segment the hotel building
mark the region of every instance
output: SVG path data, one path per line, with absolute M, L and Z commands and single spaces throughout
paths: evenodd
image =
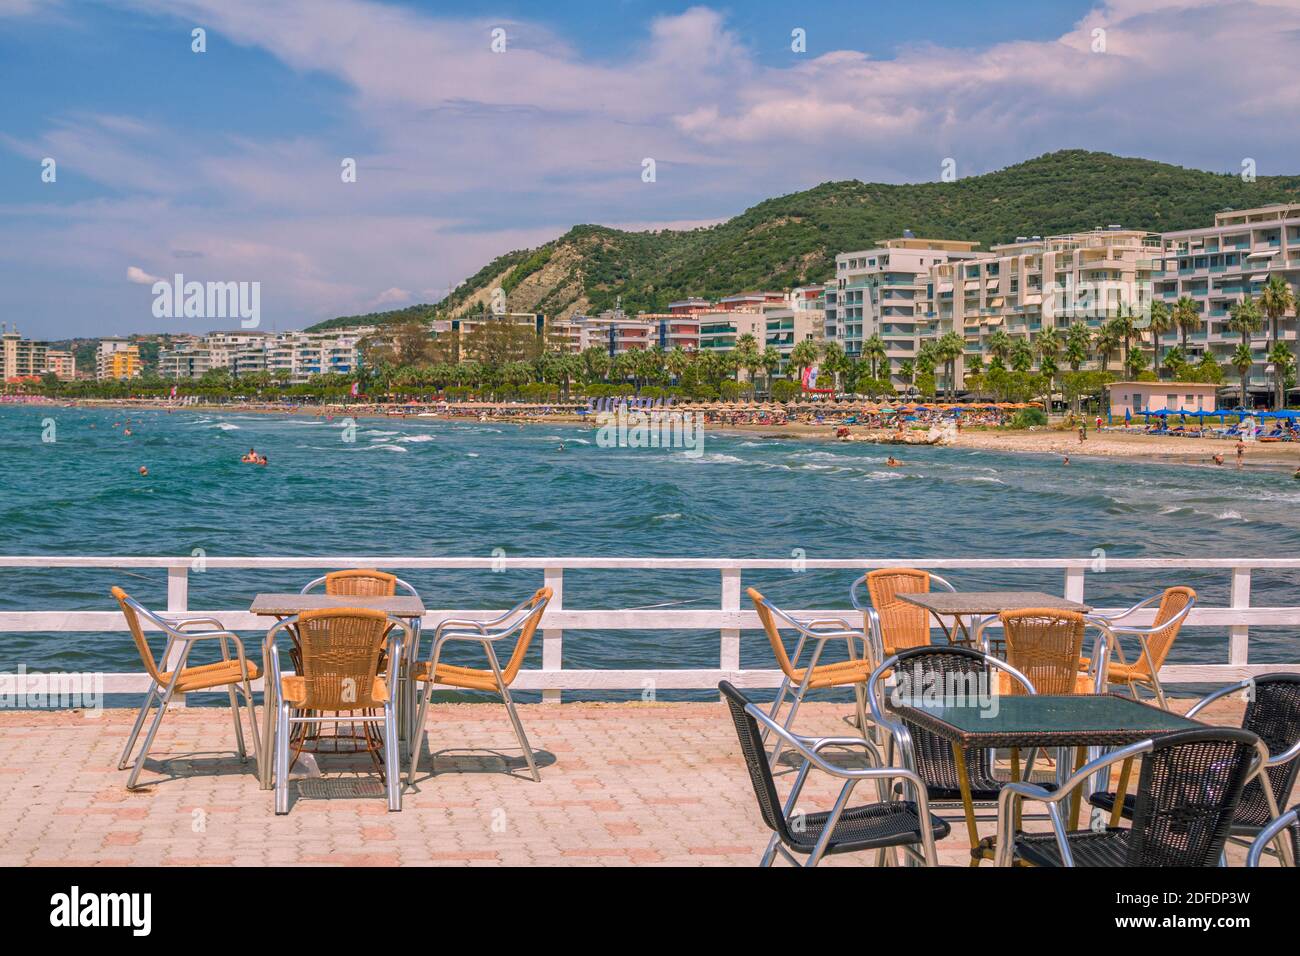
M 1208 348 L 1220 363 L 1226 362 L 1242 337 L 1227 329 L 1231 306 L 1249 295 L 1257 299 L 1265 283 L 1272 275 L 1281 274 L 1300 297 L 1300 204 L 1279 204 L 1240 211 L 1226 210 L 1215 215 L 1214 226 L 1163 233 L 1162 269 L 1154 274 L 1156 296 L 1170 306 L 1184 295 L 1194 300 L 1202 316 L 1202 327 L 1189 336 L 1189 351 L 1197 357 Z M 1270 328 L 1266 316 L 1260 330 L 1249 339 L 1257 362 L 1249 374 L 1248 389 L 1266 392 L 1273 390 L 1266 360 Z M 1294 349 L 1298 330 L 1294 308 L 1279 323 L 1279 337 Z M 1170 347 L 1182 341 L 1176 331 L 1163 336 L 1162 345 Z
M 111 337 L 100 340 L 96 358 L 96 380 L 130 379 L 140 376 L 143 367 L 138 347 L 125 338 Z
M 969 260 L 988 254 L 975 251 L 976 242 L 923 239 L 906 234 L 903 238 L 884 240 L 876 248 L 836 255 L 836 278 L 826 285 L 824 291 L 824 338 L 841 344 L 847 355 L 860 359 L 864 341 L 877 334 L 885 341 L 891 375 L 897 376 L 901 362 L 915 358 L 923 334 L 934 331 L 918 308 L 918 300 L 924 297 L 932 268 L 945 263 Z
M 60 380 L 69 381 L 76 379 L 76 364 L 74 352 L 54 349 L 48 349 L 46 353 L 46 371 L 54 373 Z
M 16 379 L 38 377 L 44 374 L 48 369 L 48 348 L 46 343 L 21 338 L 19 331 L 15 328 L 11 330 L 0 332 L 0 382 Z
M 226 369 L 237 378 L 260 372 L 267 372 L 292 384 L 305 384 L 313 375 L 326 374 L 348 375 L 360 368 L 358 341 L 374 329 L 364 327 L 334 331 L 270 333 L 241 331 L 215 332 L 159 352 L 159 375 L 170 380 L 198 380 L 208 371 Z
M 1034 341 L 1043 328 L 1063 329 L 1077 321 L 1094 328 L 1116 315 L 1121 307 L 1142 312 L 1150 298 L 1153 278 L 1159 267 L 1161 238 L 1148 232 L 1112 226 L 1083 233 L 1049 237 L 1018 237 L 1014 242 L 995 246 L 969 260 L 932 265 L 921 295 L 917 297 L 920 332 L 924 338 L 936 338 L 954 330 L 966 341 L 965 358 L 979 354 L 988 363 L 988 340 L 998 330 L 1004 330 L 1012 339 L 1023 338 Z M 957 364 L 958 382 L 964 370 L 965 359 Z

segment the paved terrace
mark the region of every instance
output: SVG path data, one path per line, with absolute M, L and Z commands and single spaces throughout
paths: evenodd
M 763 826 L 729 717 L 721 703 L 522 705 L 521 717 L 539 756 L 542 783 L 530 781 L 500 704 L 436 704 L 431 710 L 429 749 L 443 753 L 431 778 L 426 762 L 400 813 L 389 813 L 367 757 L 321 756 L 319 773 L 292 787 L 290 815 L 275 817 L 270 792 L 259 791 L 251 764 L 238 763 L 228 710 L 206 707 L 175 710 L 166 717 L 141 780 L 148 788 L 128 793 L 116 764 L 134 712 L 114 709 L 92 719 L 75 712 L 12 712 L 0 714 L 0 865 L 478 865 L 754 865 L 770 834 Z M 801 709 L 798 729 L 803 733 L 844 734 L 850 706 L 812 702 Z M 938 852 L 944 864 L 968 865 L 964 828 L 957 822 Z M 802 803 L 808 809 L 829 808 L 832 780 L 814 774 Z M 1215 720 L 1239 726 L 1241 703 L 1233 700 L 1210 712 Z M 863 865 L 873 853 L 828 858 L 823 865 Z M 857 791 L 866 803 L 875 789 L 867 784 Z M 793 776 L 787 772 L 779 783 L 784 792 Z M 1230 859 L 1239 864 L 1245 854 L 1234 849 Z

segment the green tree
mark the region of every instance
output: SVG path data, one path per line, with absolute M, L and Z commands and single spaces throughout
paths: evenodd
M 1065 336 L 1064 353 L 1066 361 L 1072 371 L 1077 372 L 1088 359 L 1093 338 L 1092 330 L 1083 322 L 1075 322 L 1067 328 Z
M 1269 361 L 1278 366 L 1273 356 L 1280 342 L 1280 321 L 1283 315 L 1294 307 L 1296 301 L 1292 289 L 1281 274 L 1272 274 L 1265 284 L 1260 296 L 1259 307 L 1269 320 L 1270 328 L 1270 338 Z M 1284 377 L 1275 373 L 1275 408 L 1280 409 L 1285 405 Z M 1285 370 L 1289 370 L 1294 363 L 1294 355 L 1286 364 Z
M 1183 352 L 1188 354 L 1189 348 L 1188 340 L 1190 334 L 1199 331 L 1202 323 L 1202 316 L 1198 305 L 1196 301 L 1187 296 L 1182 296 L 1175 302 L 1171 316 L 1172 320 L 1179 330 Z
M 991 368 L 1005 369 L 1010 359 L 1014 346 L 1010 336 L 1004 329 L 998 328 L 988 337 L 987 349 L 991 357 L 990 364 Z
M 1153 361 L 1157 371 L 1162 367 L 1160 338 L 1175 327 L 1175 319 L 1166 303 L 1160 299 L 1151 302 L 1149 320 L 1147 328 L 1151 336 L 1153 351 Z
M 1236 346 L 1230 358 L 1230 363 L 1238 373 L 1240 392 L 1240 399 L 1239 404 L 1242 408 L 1246 407 L 1247 396 L 1248 378 L 1255 361 L 1252 348 L 1244 338 Z
M 1286 384 L 1295 363 L 1295 358 L 1286 343 L 1279 341 L 1271 347 L 1267 355 L 1267 362 L 1272 365 L 1275 391 L 1275 408 L 1282 409 L 1285 405 Z
M 871 378 L 880 378 L 880 368 L 887 360 L 887 351 L 885 343 L 878 333 L 874 333 L 862 343 L 862 356 L 869 364 Z

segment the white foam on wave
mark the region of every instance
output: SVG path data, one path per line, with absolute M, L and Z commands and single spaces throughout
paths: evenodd
M 207 427 L 228 431 L 240 430 L 240 426 L 225 422 L 220 422 Z
M 434 436 L 425 434 L 409 435 L 400 437 L 394 440 L 398 443 L 422 443 L 434 441 Z
M 472 453 L 467 453 L 466 457 L 473 458 L 478 458 L 480 457 L 479 453 L 474 453 L 470 452 Z
M 682 514 L 675 512 L 673 513 L 667 513 L 653 516 L 653 520 L 658 521 L 676 520 L 682 518 Z
M 373 429 L 369 429 L 361 432 L 360 434 L 367 436 L 378 436 L 382 437 L 399 435 L 401 433 L 397 431 L 388 431 Z

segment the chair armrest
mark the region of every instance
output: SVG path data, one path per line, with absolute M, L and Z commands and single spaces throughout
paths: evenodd
M 1204 696 L 1187 711 L 1184 716 L 1192 718 L 1211 703 L 1217 700 L 1235 693 L 1243 691 L 1253 686 L 1253 679 L 1247 678 L 1216 690 Z
M 224 626 L 220 620 L 210 617 L 186 617 L 181 619 L 169 619 L 172 625 L 175 629 L 180 630 L 193 625 L 202 624 L 210 626 L 215 630 L 225 630 Z
M 1136 612 L 1159 601 L 1163 596 L 1161 593 L 1147 598 L 1127 609 L 1115 614 L 1107 615 L 1101 614 L 1097 612 L 1093 612 L 1088 616 L 1111 622 L 1123 619 Z

